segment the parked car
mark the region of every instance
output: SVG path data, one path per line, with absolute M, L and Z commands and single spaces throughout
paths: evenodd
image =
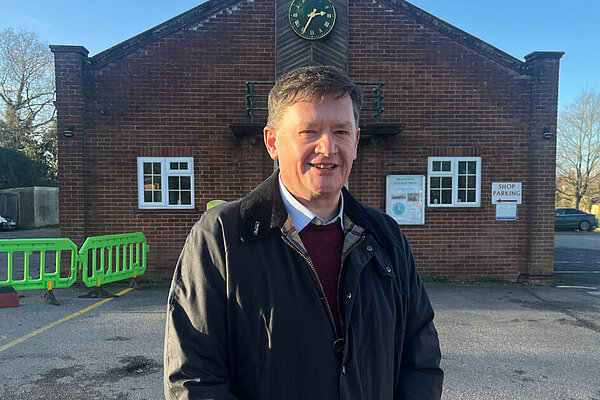
M 555 229 L 578 229 L 582 231 L 589 231 L 598 227 L 598 220 L 594 214 L 590 214 L 574 208 L 560 207 L 555 208 Z
M 0 216 L 0 230 L 12 230 L 16 229 L 16 223 L 12 218 L 4 216 Z

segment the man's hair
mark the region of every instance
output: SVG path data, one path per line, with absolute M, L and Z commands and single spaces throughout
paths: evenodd
M 356 129 L 359 125 L 359 117 L 363 96 L 361 90 L 346 74 L 331 66 L 310 66 L 295 69 L 287 73 L 279 79 L 269 93 L 268 102 L 268 118 L 267 125 L 275 127 L 286 108 L 298 102 L 305 101 L 322 101 L 326 97 L 341 98 L 348 95 L 352 100 Z

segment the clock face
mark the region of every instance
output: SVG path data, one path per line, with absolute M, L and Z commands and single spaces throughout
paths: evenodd
M 290 6 L 289 13 L 289 20 L 292 30 L 301 37 L 310 40 L 320 39 L 326 36 L 333 28 L 335 21 L 335 10 L 331 0 L 293 0 Z

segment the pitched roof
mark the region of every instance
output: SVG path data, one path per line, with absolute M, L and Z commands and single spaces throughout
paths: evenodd
M 455 41 L 505 66 L 523 74 L 527 74 L 527 68 L 526 63 L 474 36 L 435 16 L 404 0 L 377 0 L 390 5 L 393 8 L 405 13 L 422 23 Z
M 150 42 L 158 39 L 218 13 L 228 7 L 244 0 L 209 0 L 169 20 L 112 47 L 86 60 L 86 67 L 93 69 L 101 67 L 116 59 L 123 57 Z M 512 69 L 522 74 L 527 74 L 527 67 L 526 63 L 504 52 L 484 41 L 452 25 L 404 0 L 377 0 L 377 1 L 414 18 L 419 22 L 463 45 L 489 58 L 502 65 Z
M 86 60 L 86 67 L 94 69 L 104 66 L 114 60 L 125 56 L 145 45 L 150 42 L 154 41 L 181 29 L 217 14 L 224 9 L 234 4 L 245 0 L 209 0 L 201 4 L 150 29 L 105 50 Z

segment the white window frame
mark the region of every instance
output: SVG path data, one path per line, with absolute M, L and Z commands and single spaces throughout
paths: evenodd
M 428 207 L 479 207 L 481 203 L 481 157 L 429 157 L 428 160 L 427 197 L 427 203 Z M 458 162 L 468 162 L 476 161 L 476 197 L 474 202 L 459 202 L 458 195 L 458 183 L 459 179 Z M 452 204 L 437 204 L 431 203 L 431 177 L 452 177 Z M 437 161 L 441 162 L 446 161 L 451 161 L 451 171 L 433 171 L 433 161 Z
M 194 192 L 194 170 L 192 157 L 137 157 L 137 163 L 138 185 L 138 209 L 194 209 L 195 205 Z M 146 202 L 144 199 L 144 163 L 161 163 L 161 202 Z M 168 202 L 168 180 L 169 176 L 179 176 L 190 177 L 190 197 L 191 203 L 187 205 L 170 205 Z M 171 170 L 170 165 L 173 162 L 187 162 L 188 168 L 184 170 Z

